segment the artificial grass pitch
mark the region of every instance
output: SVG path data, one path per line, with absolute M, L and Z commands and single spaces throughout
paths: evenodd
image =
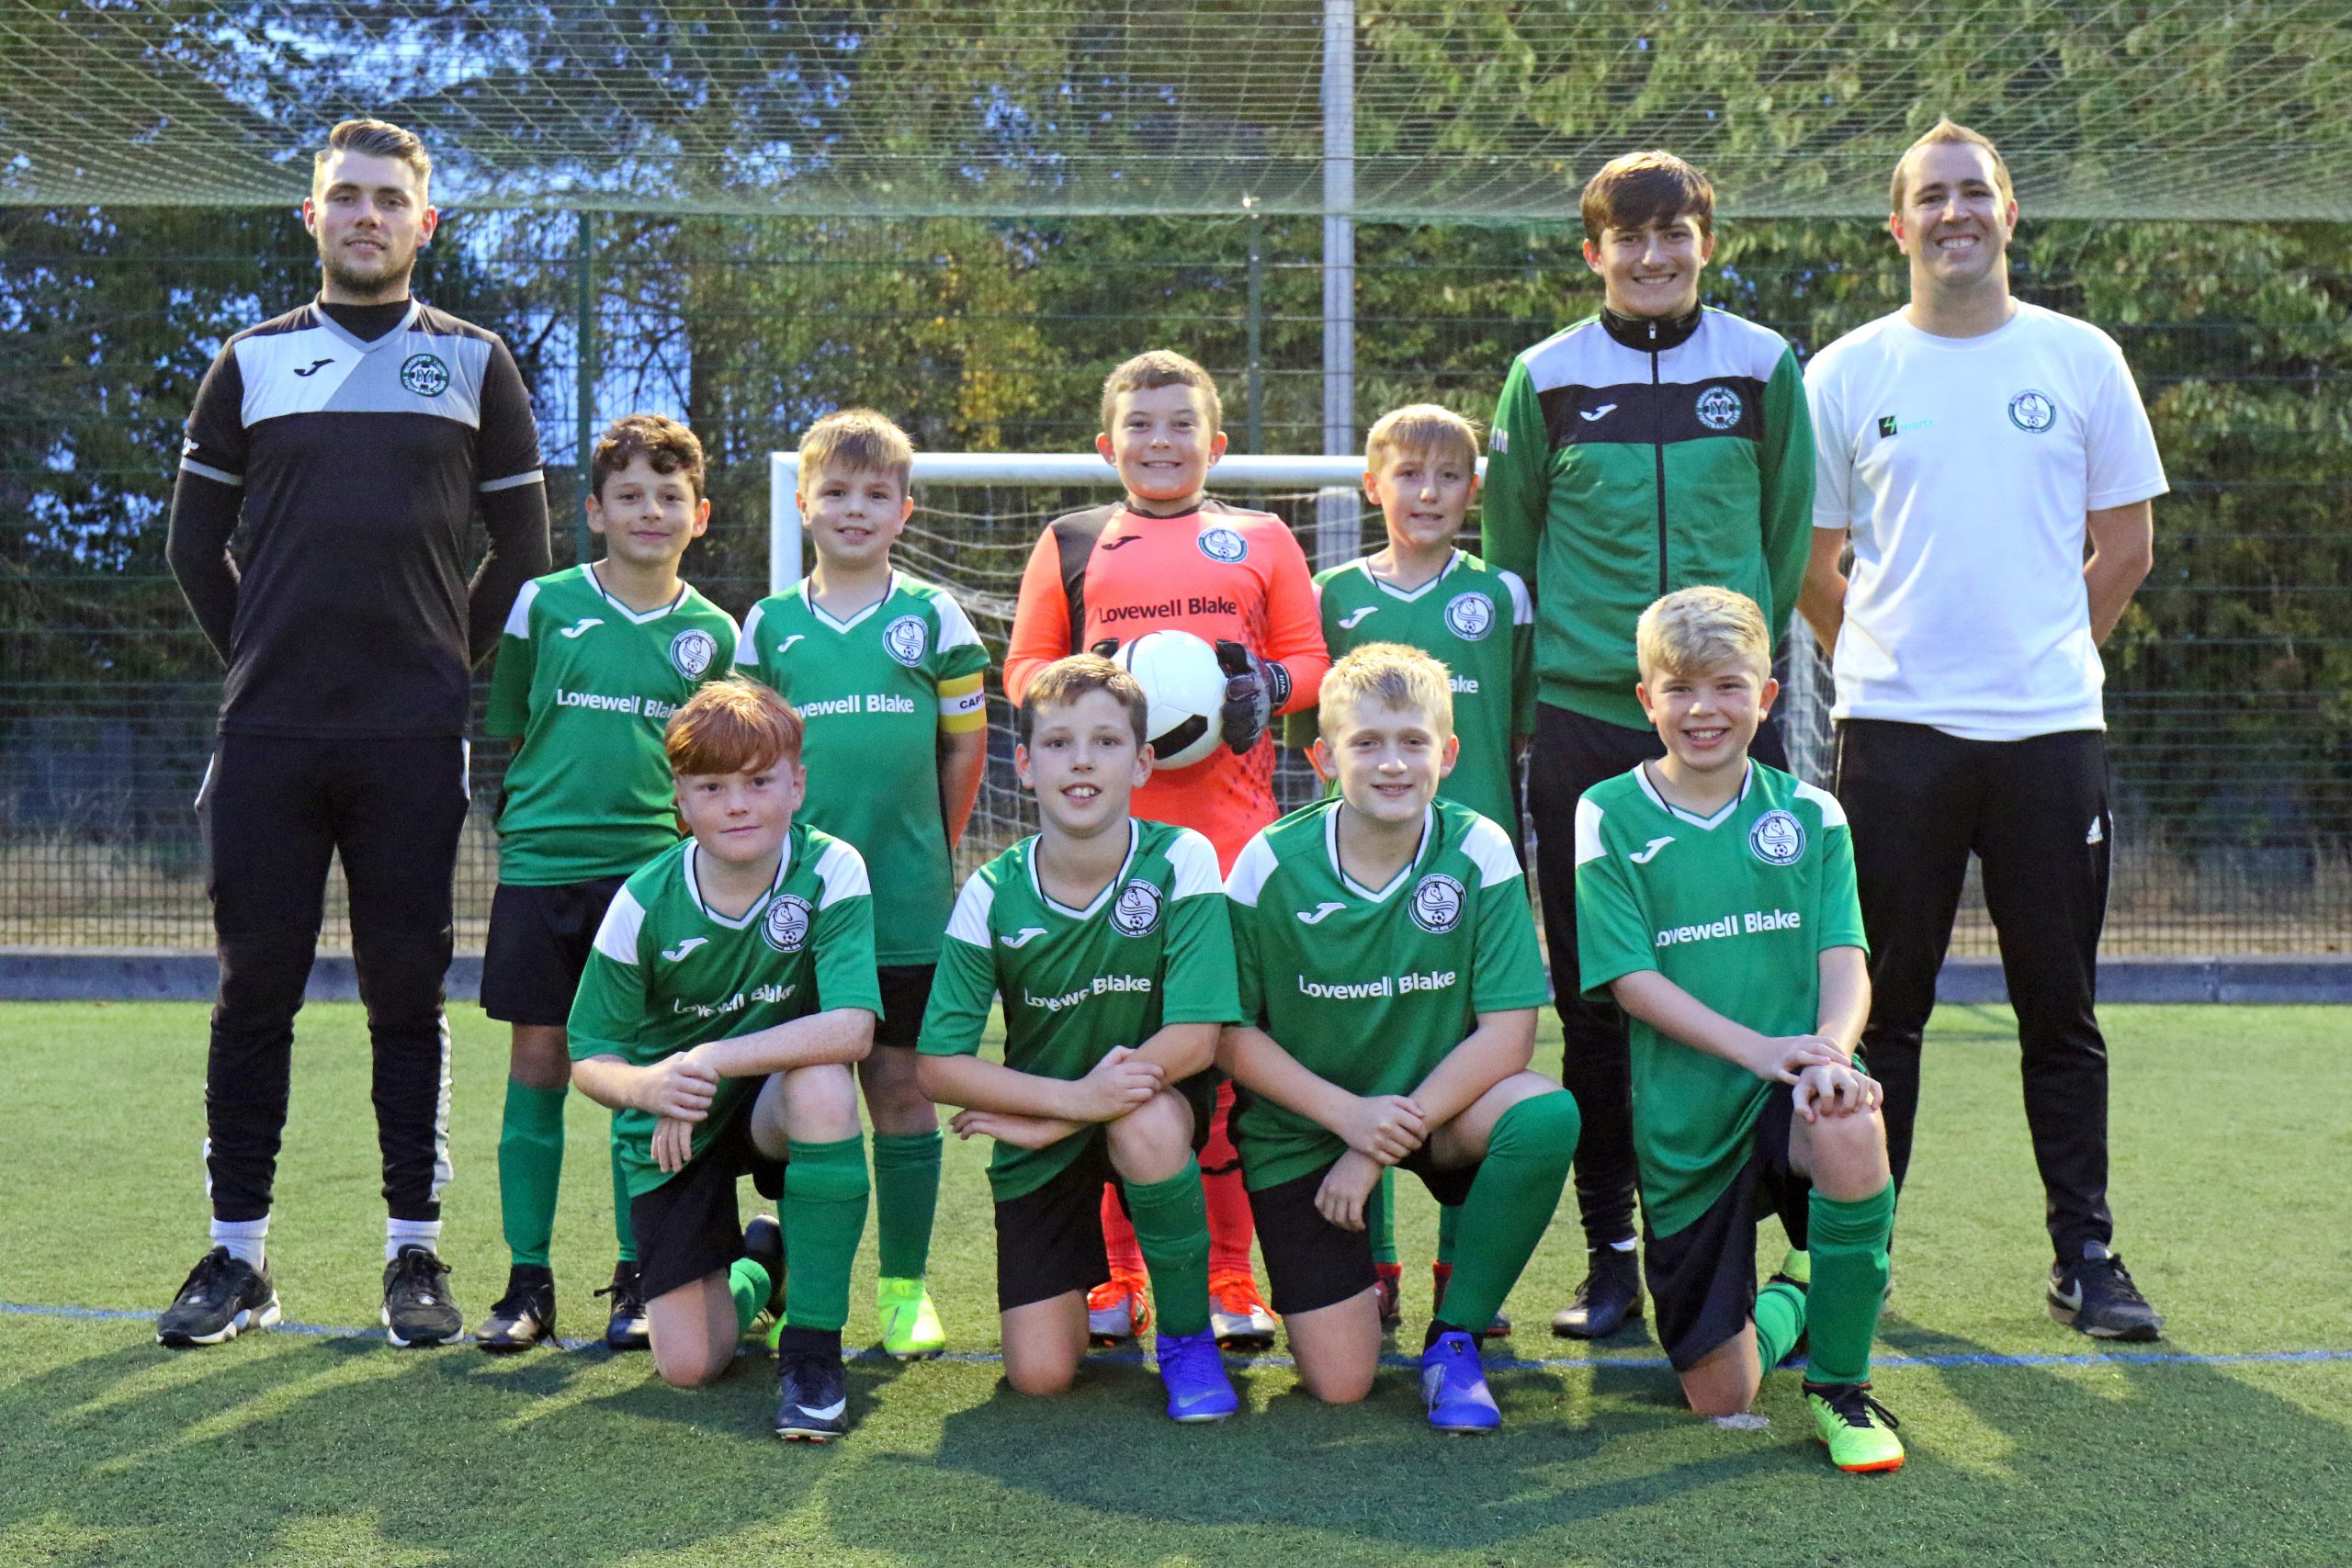
M 468 1347 L 396 1352 L 379 1337 L 266 1331 L 210 1350 L 164 1351 L 145 1319 L 0 1313 L 0 1564 L 880 1563 L 1552 1564 L 2342 1563 L 2352 1538 L 2352 1061 L 2343 1010 L 2110 1008 L 2117 1247 L 2170 1323 L 2164 1345 L 2105 1348 L 2048 1321 L 2041 1302 L 2047 1254 L 2006 1012 L 1947 1008 L 1930 1036 L 1919 1151 L 1897 1226 L 1895 1298 L 1882 1329 L 1877 1392 L 1901 1416 L 1911 1461 L 1893 1477 L 1837 1475 L 1813 1440 L 1792 1371 L 1767 1379 L 1764 1431 L 1723 1430 L 1683 1411 L 1645 1328 L 1589 1348 L 1544 1331 L 1581 1268 L 1580 1236 L 1565 1211 L 1510 1304 L 1521 1328 L 1487 1357 L 1569 1361 L 1493 1373 L 1507 1425 L 1495 1438 L 1442 1439 L 1425 1430 L 1411 1373 L 1388 1370 L 1364 1406 L 1322 1409 L 1279 1363 L 1236 1364 L 1244 1413 L 1220 1427 L 1176 1427 L 1160 1417 L 1157 1377 L 1137 1358 L 1100 1357 L 1071 1397 L 1040 1404 L 1006 1393 L 997 1372 L 991 1235 L 980 1145 L 950 1143 L 931 1278 L 952 1342 L 945 1361 L 852 1365 L 853 1435 L 832 1449 L 786 1448 L 769 1436 L 774 1364 L 751 1357 L 716 1388 L 684 1393 L 660 1385 L 647 1358 L 582 1349 L 494 1359 Z M 199 1154 L 206 1010 L 195 1005 L 57 1005 L 0 1009 L 0 1303 L 153 1314 L 206 1246 Z M 365 1328 L 377 1320 L 382 1224 L 363 1021 L 356 1006 L 304 1010 L 270 1251 L 288 1324 Z M 446 1255 L 470 1325 L 503 1287 L 493 1156 L 504 1068 L 504 1030 L 460 1008 Z M 575 1096 L 554 1254 L 566 1337 L 594 1337 L 613 1256 L 602 1112 Z M 1400 1187 L 1408 1351 L 1426 1319 L 1435 1210 L 1409 1179 Z M 870 1233 L 853 1296 L 852 1344 L 875 1338 Z M 1558 1065 L 1550 1020 L 1538 1066 Z

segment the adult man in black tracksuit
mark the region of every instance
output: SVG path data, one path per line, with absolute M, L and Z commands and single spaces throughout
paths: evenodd
M 1699 277 L 1713 250 L 1713 189 L 1703 175 L 1672 154 L 1649 151 L 1616 159 L 1584 189 L 1585 258 L 1605 283 L 1603 310 L 1523 353 L 1511 367 L 1494 421 L 1484 494 L 1482 554 L 1524 578 L 1537 599 L 1535 660 L 1540 703 L 1529 778 L 1547 942 L 1566 1044 L 1562 1074 L 1584 1118 L 1574 1173 L 1590 1264 L 1573 1302 L 1554 1317 L 1555 1332 L 1582 1338 L 1609 1334 L 1640 1308 L 1633 1221 L 1635 1184 L 1626 1026 L 1614 1007 L 1583 1000 L 1577 970 L 1574 855 L 1576 804 L 1585 790 L 1663 752 L 1635 695 L 1634 622 L 1654 599 L 1687 586 L 1729 586 L 1756 600 L 1777 630 L 1793 609 L 1806 558 L 1812 498 L 1811 431 L 1798 365 L 1779 333 L 1698 304 Z M 1758 732 L 1753 754 L 1774 766 L 1784 759 L 1776 725 Z
M 330 857 L 340 852 L 347 879 L 354 953 L 369 1026 L 387 1223 L 383 1322 L 394 1345 L 445 1343 L 463 1330 L 437 1252 L 450 1077 L 442 988 L 452 949 L 452 877 L 469 794 L 466 755 L 472 662 L 491 649 L 520 585 L 548 570 L 548 521 L 536 429 L 519 371 L 499 338 L 409 298 L 414 258 L 435 227 L 426 152 L 412 133 L 379 121 L 338 123 L 317 159 L 303 220 L 318 243 L 324 283 L 317 300 L 231 338 L 198 389 L 175 494 L 167 554 L 198 622 L 228 664 L 216 749 L 201 793 L 220 972 L 208 1059 L 206 1156 L 213 1242 L 157 1325 L 164 1345 L 212 1344 L 279 1317 L 266 1247 L 275 1168 L 286 1112 L 293 1025 L 316 947 Z M 462 557 L 478 512 L 492 547 L 469 587 Z

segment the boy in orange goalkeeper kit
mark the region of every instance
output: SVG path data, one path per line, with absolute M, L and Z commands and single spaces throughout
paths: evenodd
M 1041 536 L 1023 573 L 1004 666 L 1005 692 L 1017 706 L 1038 671 L 1074 651 L 1112 647 L 1156 630 L 1184 630 L 1214 645 L 1229 681 L 1221 721 L 1226 745 L 1196 765 L 1157 772 L 1132 797 L 1135 816 L 1195 829 L 1209 840 L 1227 871 L 1251 837 L 1276 818 L 1271 716 L 1314 706 L 1328 660 L 1309 566 L 1286 525 L 1272 515 L 1231 506 L 1204 495 L 1206 473 L 1227 449 L 1216 382 L 1198 364 L 1170 351 L 1148 351 L 1118 367 L 1105 381 L 1097 450 L 1118 469 L 1125 499 L 1055 520 Z M 1201 1160 L 1212 1235 L 1212 1324 L 1220 1343 L 1235 1348 L 1270 1347 L 1276 1325 L 1250 1270 L 1251 1218 L 1227 1124 L 1233 1096 L 1222 1088 Z M 1148 1320 L 1142 1255 L 1116 1200 L 1106 1191 L 1103 1217 L 1113 1279 L 1090 1296 L 1090 1331 L 1098 1343 L 1115 1343 L 1138 1334 Z

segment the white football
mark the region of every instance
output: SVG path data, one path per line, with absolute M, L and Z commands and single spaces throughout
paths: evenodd
M 1113 658 L 1136 679 L 1148 698 L 1148 733 L 1158 769 L 1183 768 L 1205 761 L 1221 742 L 1219 716 L 1227 680 L 1209 642 L 1181 629 L 1153 631 L 1123 645 Z

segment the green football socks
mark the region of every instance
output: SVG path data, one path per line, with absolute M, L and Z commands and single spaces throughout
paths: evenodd
M 1458 1205 L 1441 1205 L 1440 1209 L 1436 1263 L 1450 1266 L 1454 1262 L 1456 1243 L 1461 1221 L 1462 1207 Z
M 534 1089 L 509 1077 L 497 1155 L 503 1236 L 514 1265 L 548 1268 L 563 1155 L 566 1088 Z
M 1832 1201 L 1815 1190 L 1809 1200 L 1808 1235 L 1812 1279 L 1808 1303 L 1810 1336 L 1808 1381 L 1817 1383 L 1861 1383 L 1869 1380 L 1871 1351 L 1889 1270 L 1889 1249 L 1895 1206 L 1893 1182 L 1873 1197 L 1852 1202 Z
M 608 1143 L 614 1201 L 615 1228 L 617 1245 L 617 1260 L 633 1265 L 638 1259 L 631 1221 L 631 1196 L 622 1161 L 620 1142 L 616 1136 Z
M 1183 1169 L 1163 1182 L 1124 1184 L 1133 1224 L 1148 1272 L 1161 1334 L 1182 1337 L 1203 1333 L 1210 1325 L 1208 1273 L 1210 1246 L 1205 1201 L 1197 1161 L 1188 1157 Z
M 764 1266 L 750 1258 L 734 1260 L 729 1270 L 729 1287 L 738 1322 L 738 1337 L 745 1334 L 760 1313 L 766 1308 L 771 1299 L 773 1281 Z
M 1581 1124 L 1575 1100 L 1566 1091 L 1555 1090 L 1517 1101 L 1499 1117 L 1490 1136 L 1488 1150 L 1461 1209 L 1459 1249 L 1444 1301 L 1444 1325 L 1476 1335 L 1492 1321 L 1537 1247 L 1561 1201 Z
M 883 1278 L 921 1279 L 925 1275 L 936 1210 L 942 1163 L 943 1136 L 935 1128 L 924 1133 L 905 1134 L 877 1134 L 874 1135 L 872 1194 L 878 1235 L 877 1272 Z
M 1366 1222 L 1370 1235 L 1374 1259 L 1376 1265 L 1392 1266 L 1399 1264 L 1395 1236 L 1395 1219 L 1396 1181 L 1394 1168 L 1384 1168 L 1374 1191 L 1367 1204 Z
M 870 1192 L 863 1135 L 828 1143 L 790 1142 L 779 1214 L 792 1271 L 792 1287 L 786 1303 L 785 1321 L 787 1326 L 840 1332 L 847 1322 L 851 1272 L 867 1214 Z
M 1778 1278 L 1763 1286 L 1758 1293 L 1753 1313 L 1761 1369 L 1768 1374 L 1788 1356 L 1805 1331 L 1807 1303 L 1804 1287 Z

